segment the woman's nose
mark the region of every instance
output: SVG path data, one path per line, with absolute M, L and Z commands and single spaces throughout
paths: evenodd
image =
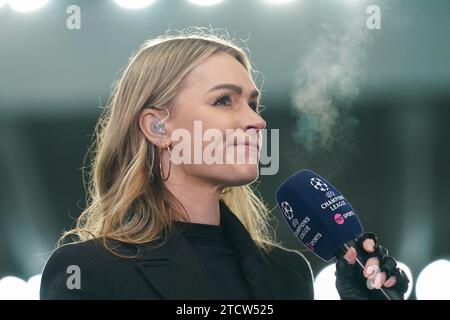
M 266 121 L 257 113 L 253 110 L 251 108 L 248 116 L 245 116 L 241 119 L 247 119 L 244 124 L 243 128 L 246 130 L 250 129 L 254 129 L 258 132 L 266 127 Z

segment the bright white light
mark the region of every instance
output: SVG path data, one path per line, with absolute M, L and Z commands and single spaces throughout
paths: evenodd
M 0 300 L 39 300 L 39 292 L 41 277 L 41 275 L 35 275 L 28 280 L 28 282 L 16 277 L 10 276 L 5 277 L 0 280 Z
M 411 271 L 409 267 L 405 264 L 401 262 L 397 261 L 397 267 L 403 270 L 407 276 L 410 281 L 408 284 L 408 289 L 405 294 L 404 297 L 405 301 L 406 300 L 410 297 L 412 291 L 414 279 Z
M 26 294 L 27 296 L 28 290 L 27 283 L 21 279 L 16 277 L 11 276 L 7 276 L 0 280 L 0 300 L 10 300 L 27 299 Z
M 39 300 L 40 298 L 39 294 L 40 290 L 40 286 L 42 275 L 40 274 L 33 276 L 27 281 L 28 285 L 28 289 L 32 300 Z
M 335 276 L 335 270 L 336 272 L 335 263 L 326 267 L 319 273 L 315 279 L 314 284 L 315 300 L 341 300 L 337 290 L 335 286 L 336 277 Z
M 24 13 L 34 11 L 42 7 L 46 4 L 47 4 L 48 0 L 9 0 L 9 6 L 15 11 Z
M 416 298 L 419 300 L 450 300 L 450 261 L 442 259 L 433 262 L 424 268 L 417 278 L 416 287 Z
M 114 0 L 116 4 L 117 4 L 122 7 L 128 9 L 140 9 L 145 7 L 149 5 L 155 1 L 156 0 Z
M 0 0 L 0 8 L 4 6 L 7 2 L 7 0 Z
M 189 2 L 190 2 L 197 5 L 208 6 L 214 5 L 219 3 L 223 1 L 224 0 L 189 0 Z

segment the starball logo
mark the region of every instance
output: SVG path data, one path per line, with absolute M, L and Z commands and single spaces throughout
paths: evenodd
M 319 178 L 311 178 L 310 180 L 310 184 L 317 190 L 324 192 L 328 191 L 329 189 L 326 183 L 324 182 Z
M 292 220 L 294 216 L 293 214 L 293 210 L 289 203 L 286 201 L 285 201 L 281 203 L 281 207 L 283 212 L 287 219 Z

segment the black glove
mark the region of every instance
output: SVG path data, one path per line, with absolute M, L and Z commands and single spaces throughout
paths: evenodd
M 369 289 L 367 286 L 367 279 L 364 275 L 361 267 L 356 263 L 351 265 L 344 257 L 343 251 L 336 264 L 336 287 L 342 300 L 372 300 L 377 299 L 385 300 L 386 298 L 380 290 Z M 389 279 L 391 276 L 395 276 L 396 282 L 393 287 L 403 296 L 407 290 L 409 281 L 406 275 L 401 269 L 397 268 L 397 264 L 394 258 L 388 256 L 388 251 L 377 244 L 377 237 L 371 233 L 366 233 L 354 241 L 354 247 L 361 262 L 366 266 L 367 261 L 371 258 L 378 258 L 380 272 L 385 272 L 386 276 L 385 279 Z M 375 245 L 373 252 L 369 252 L 363 248 L 363 242 L 368 239 L 372 239 Z

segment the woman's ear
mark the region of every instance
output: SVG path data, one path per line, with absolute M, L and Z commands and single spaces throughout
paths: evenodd
M 158 110 L 151 108 L 144 108 L 141 112 L 139 120 L 139 125 L 141 130 L 147 139 L 151 142 L 157 146 L 164 148 L 170 144 L 170 136 L 168 128 L 167 121 L 169 113 L 169 109 L 162 110 Z

